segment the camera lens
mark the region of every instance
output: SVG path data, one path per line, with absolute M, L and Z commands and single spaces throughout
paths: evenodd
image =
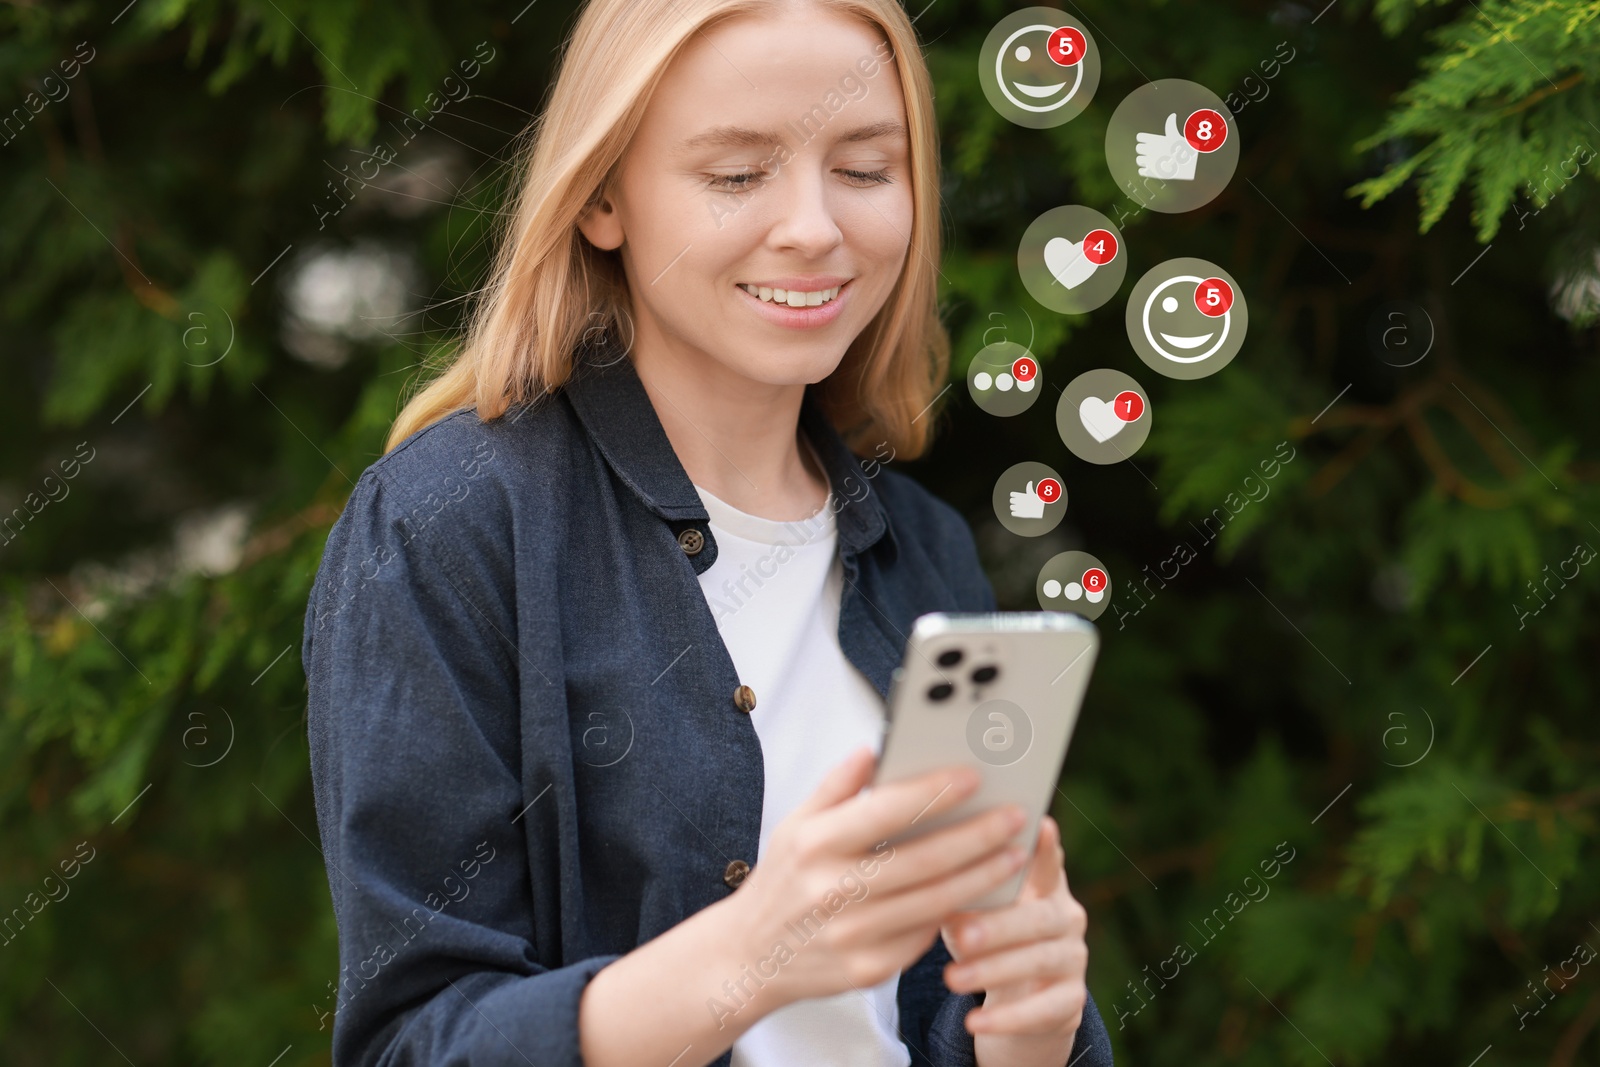
M 952 694 L 955 688 L 950 683 L 942 682 L 931 686 L 928 692 L 928 698 L 932 701 L 942 701 L 948 699 Z
M 987 665 L 978 668 L 973 671 L 971 677 L 972 681 L 977 684 L 984 684 L 993 680 L 998 674 L 998 667 L 991 665 Z
M 960 649 L 949 649 L 940 653 L 937 658 L 937 662 L 939 666 L 948 668 L 956 665 L 961 661 L 963 654 Z

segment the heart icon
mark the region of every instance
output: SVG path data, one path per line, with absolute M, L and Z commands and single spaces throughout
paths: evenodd
M 1084 255 L 1082 241 L 1072 242 L 1060 237 L 1054 237 L 1047 242 L 1044 249 L 1044 259 L 1047 267 L 1056 280 L 1070 290 L 1084 283 L 1097 270 L 1097 265 Z
M 1079 410 L 1080 420 L 1087 431 L 1097 442 L 1104 443 L 1119 433 L 1128 424 L 1117 417 L 1112 403 L 1091 396 L 1086 398 L 1080 403 Z

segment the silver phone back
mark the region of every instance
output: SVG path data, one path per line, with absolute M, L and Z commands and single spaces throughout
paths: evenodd
M 953 809 L 920 817 L 913 827 L 890 842 L 904 841 L 1010 801 L 1019 804 L 1030 817 L 1014 839 L 1032 854 L 1041 815 L 1049 810 L 1098 648 L 1098 631 L 1078 615 L 1056 612 L 932 613 L 917 618 L 903 665 L 895 674 L 890 693 L 888 729 L 874 784 L 898 780 L 952 764 L 967 764 L 982 772 L 982 783 L 977 793 Z M 989 909 L 1014 902 L 1026 875 L 1026 864 L 1014 877 L 965 907 Z

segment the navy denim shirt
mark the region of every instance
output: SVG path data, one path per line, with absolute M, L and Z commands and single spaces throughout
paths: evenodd
M 309 736 L 316 810 L 337 923 L 341 967 L 332 1046 L 335 1067 L 373 1064 L 579 1067 L 578 1006 L 585 984 L 600 968 L 732 892 L 757 851 L 764 787 L 763 755 L 751 719 L 733 700 L 740 681 L 696 578 L 717 556 L 706 514 L 629 360 L 613 348 L 583 349 L 569 385 L 487 424 L 463 411 L 418 432 L 366 470 L 330 534 L 308 606 L 302 653 L 309 686 Z M 994 598 L 964 519 L 905 475 L 853 455 L 807 391 L 800 420 L 840 500 L 836 527 L 845 576 L 838 633 L 844 653 L 885 697 L 914 619 L 927 611 L 994 610 Z M 899 978 L 900 1031 L 915 1064 L 953 1067 L 975 1063 L 963 1016 L 978 1000 L 943 985 L 947 948 L 940 940 Z M 1106 1067 L 1113 1061 L 1104 1025 L 1091 999 L 1077 1038 L 1072 1067 Z

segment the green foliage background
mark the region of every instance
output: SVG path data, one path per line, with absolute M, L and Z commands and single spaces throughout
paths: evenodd
M 973 61 L 988 26 L 1016 5 L 938 0 L 917 21 L 935 72 L 946 163 L 945 303 L 957 355 L 937 449 L 906 469 L 970 515 L 1005 607 L 1027 608 L 1042 558 L 1076 544 L 1107 561 L 1122 607 L 1183 541 L 1197 554 L 1132 617 L 1103 616 L 1106 647 L 1057 804 L 1074 890 L 1091 910 L 1091 981 L 1123 1064 L 1470 1064 L 1600 1064 L 1600 967 L 1552 980 L 1581 941 L 1600 947 L 1596 568 L 1533 592 L 1584 544 L 1597 545 L 1596 168 L 1566 162 L 1600 144 L 1600 5 L 1574 0 L 1091 3 L 1079 8 L 1105 53 L 1105 78 L 1089 111 L 1055 131 L 1011 127 L 981 97 Z M 312 811 L 298 647 L 304 604 L 328 526 L 381 439 L 419 360 L 440 350 L 483 269 L 511 142 L 540 104 L 571 3 L 365 3 L 347 0 L 117 0 L 0 6 L 0 109 L 25 108 L 0 150 L 0 308 L 8 388 L 0 391 L 0 517 L 26 508 L 0 547 L 0 916 L 23 904 L 83 841 L 94 858 L 0 950 L 0 1059 L 9 1064 L 326 1064 L 328 985 L 337 972 L 333 921 Z M 1132 269 L 1191 254 L 1224 264 L 1249 294 L 1254 329 L 1242 356 L 1212 379 L 1157 381 L 1127 349 L 1120 303 L 1069 319 L 1034 304 L 1016 277 L 1014 245 L 1029 220 L 1063 202 L 1133 212 L 1105 170 L 1103 129 L 1118 100 L 1147 79 L 1185 77 L 1239 99 L 1240 168 L 1229 189 L 1202 211 L 1123 222 Z M 332 370 L 290 358 L 281 339 L 286 251 L 376 237 L 414 252 L 429 313 Z M 1069 459 L 1053 429 L 1053 403 L 1006 421 L 976 411 L 960 387 L 966 361 L 996 330 L 1031 343 L 1052 383 L 1102 364 L 1130 371 L 1151 390 L 1155 432 L 1135 463 L 1100 469 Z M 376 192 L 317 229 L 329 182 L 430 94 L 483 41 L 498 57 L 394 164 L 414 168 L 425 145 L 454 144 L 471 163 L 463 180 L 398 213 Z M 1072 507 L 1060 538 L 1030 544 L 995 529 L 986 503 L 996 473 L 1025 458 L 1064 470 Z M 241 500 L 251 509 L 241 560 L 218 573 L 171 567 L 174 524 L 185 515 Z M 1402 369 L 1380 360 L 1368 330 L 1391 300 L 1426 308 L 1436 335 L 1426 358 Z M 1212 545 L 1195 531 L 1286 440 L 1296 455 Z M 23 102 L 84 41 L 93 51 L 64 98 L 33 114 Z M 1283 841 L 1295 851 L 1262 900 L 1239 907 L 1241 887 Z M 82 441 L 88 456 L 63 499 L 38 503 Z M 1143 983 L 1185 942 L 1195 955 L 1171 981 Z M 1219 907 L 1229 921 L 1208 941 L 1199 925 Z

